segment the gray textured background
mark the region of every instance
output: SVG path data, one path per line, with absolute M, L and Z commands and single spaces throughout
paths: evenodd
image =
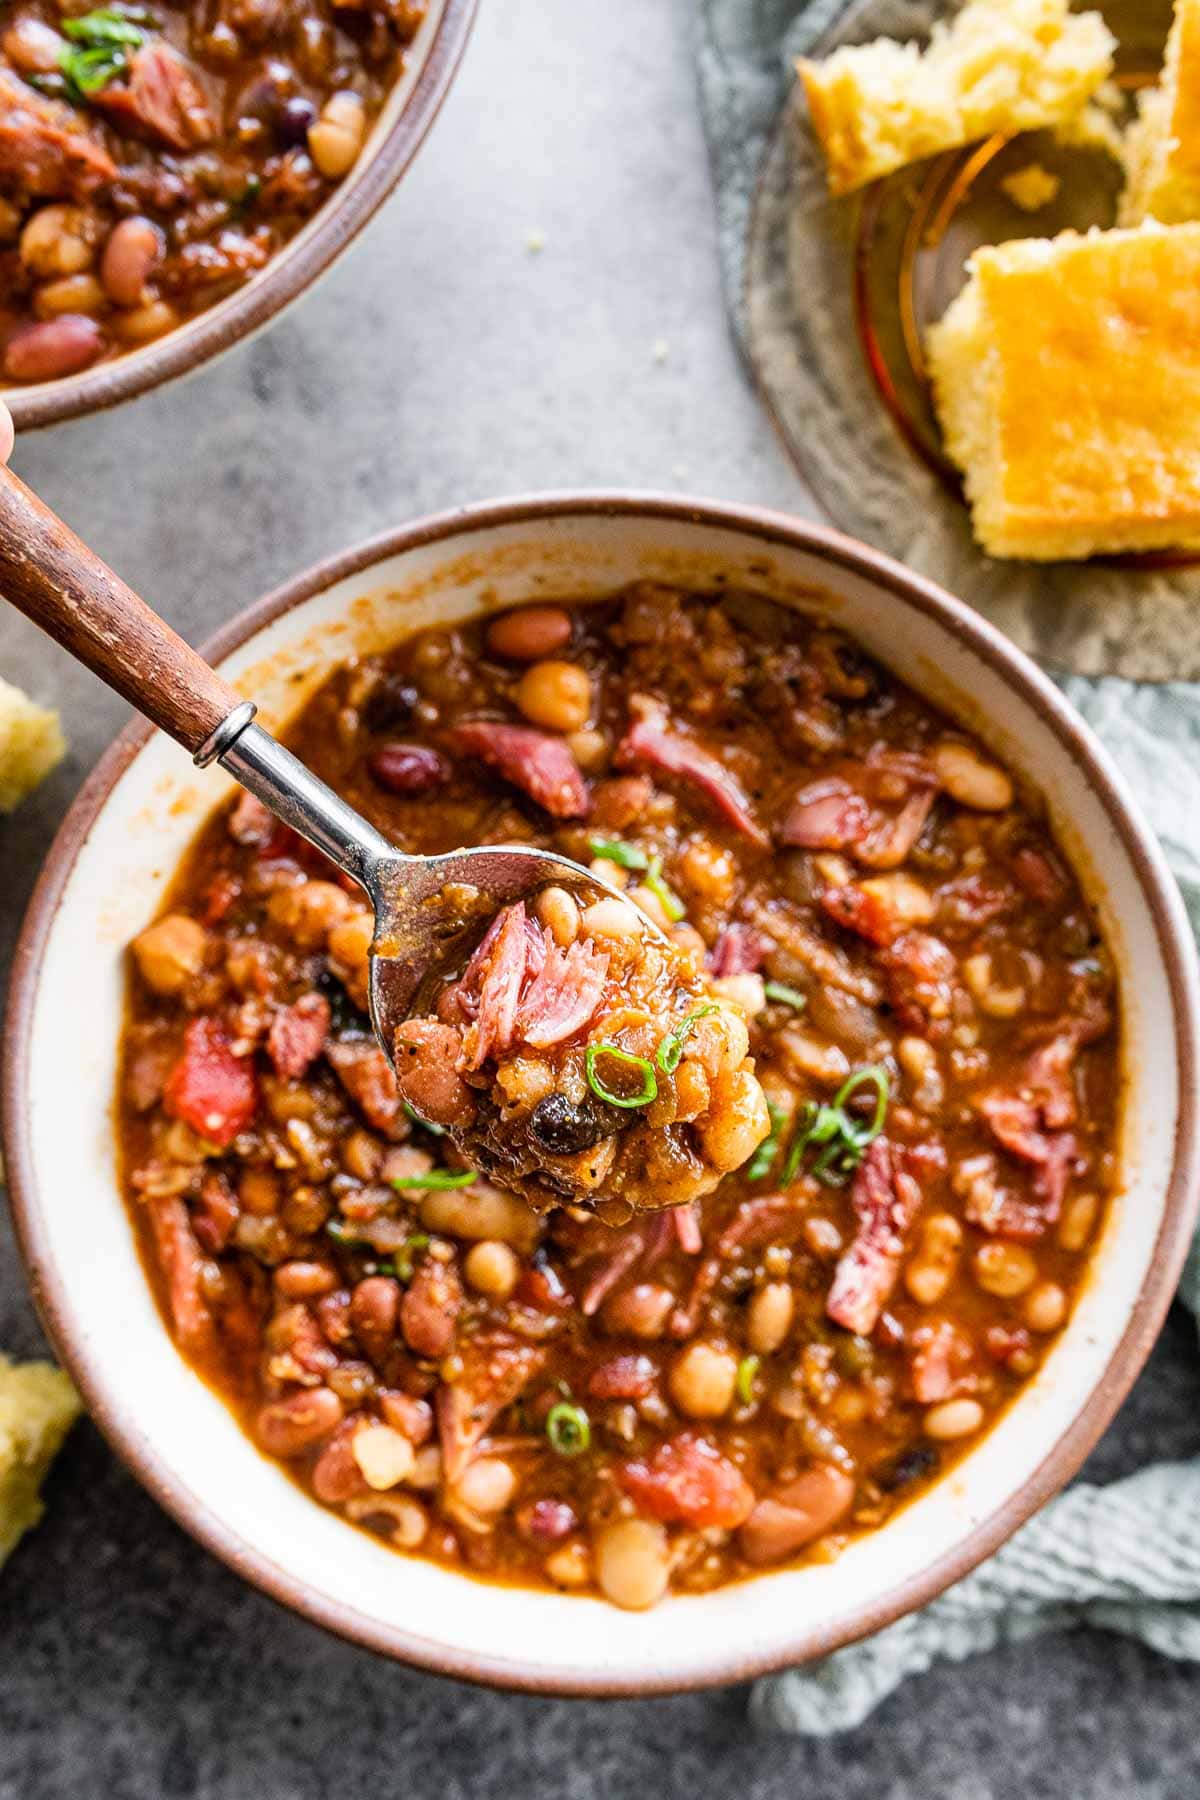
M 812 511 L 740 372 L 721 311 L 709 190 L 690 67 L 689 0 L 487 0 L 458 85 L 411 176 L 373 228 L 316 292 L 262 338 L 191 380 L 114 414 L 27 439 L 16 455 L 20 472 L 176 624 L 195 636 L 310 560 L 418 512 L 500 493 L 566 484 L 656 485 Z M 84 1423 L 53 1472 L 48 1517 L 0 1578 L 0 1800 L 313 1800 L 367 1793 L 375 1800 L 508 1796 L 677 1800 L 1038 1800 L 1183 1800 L 1200 1793 L 1200 1675 L 1117 1640 L 1079 1632 L 922 1677 L 853 1736 L 821 1744 L 748 1735 L 741 1690 L 643 1703 L 571 1703 L 494 1696 L 405 1671 L 327 1637 L 241 1585 L 162 1516 Z M 17 817 L 0 823 L 0 980 L 37 866 L 71 794 L 125 717 L 122 706 L 10 616 L 0 621 L 0 671 L 61 706 L 74 745 L 70 761 Z M 1155 1457 L 1200 1453 L 1200 1412 L 1191 1326 L 1174 1317 L 1149 1369 L 1089 1469 L 1103 1480 Z M 33 1353 L 40 1337 L 4 1223 L 0 1221 L 0 1345 Z

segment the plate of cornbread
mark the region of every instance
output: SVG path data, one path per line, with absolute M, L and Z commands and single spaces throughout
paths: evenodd
M 747 249 L 743 319 L 752 365 L 785 443 L 834 521 L 963 594 L 1042 661 L 1066 671 L 1155 681 L 1200 678 L 1200 0 L 1130 0 L 1076 8 L 1058 0 L 861 0 L 797 63 L 795 88 L 763 162 Z

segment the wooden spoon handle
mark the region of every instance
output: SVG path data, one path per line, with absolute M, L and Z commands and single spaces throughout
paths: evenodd
M 0 469 L 0 593 L 149 719 L 189 751 L 196 752 L 222 721 L 242 703 L 242 697 L 226 682 L 9 470 Z

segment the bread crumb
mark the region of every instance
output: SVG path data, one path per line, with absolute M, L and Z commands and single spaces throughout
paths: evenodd
M 0 1355 L 0 1566 L 26 1531 L 38 1524 L 44 1509 L 38 1490 L 70 1427 L 82 1408 L 70 1378 L 47 1362 L 14 1363 Z
M 64 758 L 67 747 L 57 713 L 38 705 L 19 689 L 0 679 L 0 815 L 13 811 Z
M 1061 179 L 1035 162 L 1013 172 L 1001 180 L 1000 187 L 1021 210 L 1033 214 L 1054 201 L 1061 188 Z
M 652 348 L 652 354 L 654 362 L 660 365 L 666 363 L 670 356 L 670 345 L 667 339 L 660 337 L 654 341 Z
M 540 254 L 545 247 L 546 240 L 543 231 L 537 228 L 531 228 L 527 234 L 526 243 L 527 250 L 532 254 Z

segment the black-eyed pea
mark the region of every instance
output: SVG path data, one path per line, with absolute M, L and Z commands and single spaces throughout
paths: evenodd
M 307 139 L 309 153 L 321 174 L 331 180 L 341 179 L 354 164 L 362 148 L 366 132 L 366 111 L 362 99 L 352 91 L 344 90 L 332 95 L 325 103 L 317 120 L 308 128 Z
M 176 327 L 180 321 L 180 315 L 174 306 L 162 299 L 153 299 L 142 305 L 113 315 L 112 326 L 115 333 L 125 344 L 139 344 L 152 341 Z
M 94 315 L 104 310 L 109 302 L 101 283 L 88 271 L 56 278 L 41 285 L 35 292 L 33 298 L 33 310 L 39 319 L 52 319 L 64 314 Z
M 355 1496 L 346 1503 L 345 1512 L 352 1521 L 376 1523 L 382 1519 L 388 1520 L 390 1525 L 387 1535 L 392 1544 L 404 1549 L 416 1549 L 427 1535 L 429 1522 L 425 1509 L 410 1496 L 389 1492 Z
M 974 1434 L 982 1426 L 984 1415 L 983 1408 L 979 1402 L 970 1398 L 959 1398 L 943 1402 L 929 1409 L 924 1416 L 924 1429 L 927 1436 L 939 1441 L 952 1441 Z
M 669 1371 L 667 1384 L 672 1399 L 681 1412 L 692 1418 L 719 1418 L 728 1411 L 733 1401 L 736 1387 L 738 1360 L 731 1350 L 701 1340 L 688 1345 L 674 1361 Z
M 976 1251 L 973 1261 L 975 1281 L 986 1292 L 1000 1298 L 1014 1298 L 1026 1293 L 1033 1287 L 1038 1275 L 1037 1263 L 1031 1252 L 1022 1245 L 993 1240 Z
M 994 981 L 992 957 L 985 951 L 965 959 L 962 965 L 963 978 L 968 989 L 981 1011 L 990 1017 L 1005 1019 L 1014 1016 L 1026 1007 L 1026 989 L 1019 984 L 1005 985 Z
M 963 1239 L 962 1226 L 951 1213 L 938 1212 L 929 1215 L 921 1224 L 917 1248 L 904 1270 L 904 1283 L 910 1295 L 919 1305 L 933 1305 L 944 1296 L 957 1270 Z
M 1012 781 L 1002 769 L 986 759 L 971 745 L 948 739 L 935 746 L 930 755 L 930 760 L 946 792 L 961 804 L 982 811 L 1002 811 L 1012 804 L 1014 793 Z
M 521 677 L 514 696 L 518 709 L 532 724 L 564 733 L 580 730 L 588 724 L 592 706 L 591 682 L 585 669 L 578 664 L 563 660 L 546 660 L 532 664 Z
M 137 308 L 143 301 L 146 285 L 164 255 L 165 240 L 159 227 L 149 219 L 134 215 L 121 220 L 115 225 L 106 242 L 100 260 L 100 278 L 107 293 L 117 305 L 127 308 Z
M 666 1591 L 670 1573 L 670 1554 L 666 1532 L 661 1524 L 640 1518 L 628 1518 L 603 1526 L 593 1535 L 592 1552 L 596 1583 L 607 1599 L 626 1610 L 644 1610 L 656 1604 Z
M 62 203 L 41 206 L 29 219 L 21 232 L 19 252 L 22 264 L 35 275 L 48 278 L 78 273 L 89 268 L 93 262 L 102 227 L 98 216 L 88 208 Z
M 1044 1334 L 1052 1333 L 1060 1328 L 1067 1316 L 1067 1296 L 1063 1288 L 1057 1283 L 1046 1281 L 1037 1284 L 1027 1295 L 1022 1309 L 1024 1321 L 1031 1330 Z
M 746 1321 L 746 1339 L 749 1349 L 759 1355 L 771 1355 L 781 1347 L 790 1333 L 794 1319 L 795 1299 L 791 1286 L 785 1282 L 773 1281 L 765 1284 L 756 1291 L 748 1306 Z
M 1085 1247 L 1094 1229 L 1099 1209 L 1099 1198 L 1094 1192 L 1084 1192 L 1074 1195 L 1065 1203 L 1058 1230 L 1058 1239 L 1063 1248 L 1076 1254 Z
M 183 913 L 169 913 L 139 934 L 132 944 L 132 952 L 140 977 L 154 993 L 164 996 L 177 996 L 189 981 L 205 966 L 210 935 L 202 924 Z

